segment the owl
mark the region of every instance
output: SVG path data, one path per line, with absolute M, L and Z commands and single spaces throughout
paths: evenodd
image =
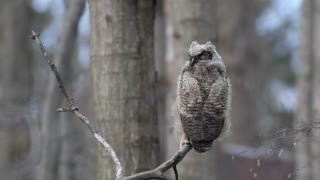
M 201 153 L 205 152 L 211 149 L 214 140 L 218 138 L 220 134 L 226 131 L 230 125 L 229 120 L 229 115 L 231 99 L 231 85 L 226 72 L 226 68 L 222 59 L 215 47 L 210 41 L 205 44 L 200 44 L 194 41 L 189 48 L 188 53 L 190 58 L 184 65 L 178 80 L 177 97 L 174 110 L 176 115 L 176 129 L 181 136 L 180 146 L 190 142 L 196 152 Z

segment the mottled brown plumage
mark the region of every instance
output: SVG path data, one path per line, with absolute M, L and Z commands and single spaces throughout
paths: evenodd
M 219 137 L 222 131 L 229 127 L 228 116 L 230 108 L 231 97 L 230 96 L 231 86 L 226 73 L 226 69 L 222 59 L 211 42 L 201 45 L 197 42 L 193 42 L 190 47 L 189 51 L 190 59 L 184 66 L 178 81 L 178 85 L 176 107 L 175 109 L 178 122 L 177 128 L 182 130 L 182 134 L 181 145 L 189 141 L 190 141 L 196 151 L 202 153 L 211 149 L 213 141 Z

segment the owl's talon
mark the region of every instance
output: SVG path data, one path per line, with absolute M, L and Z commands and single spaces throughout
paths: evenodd
M 190 144 L 190 141 L 189 140 L 185 140 L 183 141 L 182 141 L 180 146 L 182 147 L 182 146 L 186 144 Z
M 190 142 L 188 138 L 187 138 L 185 134 L 183 134 L 180 142 L 180 147 L 182 147 L 184 145 L 189 143 L 190 145 Z

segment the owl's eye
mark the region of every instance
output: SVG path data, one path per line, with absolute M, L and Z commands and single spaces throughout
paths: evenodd
M 199 59 L 204 60 L 208 60 L 209 59 L 209 55 L 211 55 L 207 52 L 204 52 L 199 55 Z

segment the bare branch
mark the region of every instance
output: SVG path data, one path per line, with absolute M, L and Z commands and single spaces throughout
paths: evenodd
M 87 117 L 86 117 L 80 113 L 79 109 L 75 106 L 72 98 L 65 87 L 60 74 L 56 66 L 51 60 L 48 54 L 39 37 L 41 33 L 37 33 L 33 31 L 32 32 L 31 38 L 36 42 L 44 56 L 47 62 L 55 76 L 58 82 L 60 90 L 61 90 L 67 102 L 67 107 L 57 109 L 58 112 L 71 112 L 77 116 L 88 128 L 95 138 L 107 151 L 110 155 L 113 161 L 116 165 L 117 173 L 117 179 L 122 177 L 123 175 L 123 170 L 119 159 L 116 154 L 112 148 L 107 142 L 108 141 L 104 140 L 97 130 L 91 124 Z
M 183 146 L 168 160 L 156 168 L 152 170 L 140 173 L 126 177 L 125 177 L 121 180 L 138 180 L 157 179 L 166 179 L 164 175 L 162 174 L 165 172 L 169 169 L 178 164 L 192 148 L 192 145 L 188 143 Z

